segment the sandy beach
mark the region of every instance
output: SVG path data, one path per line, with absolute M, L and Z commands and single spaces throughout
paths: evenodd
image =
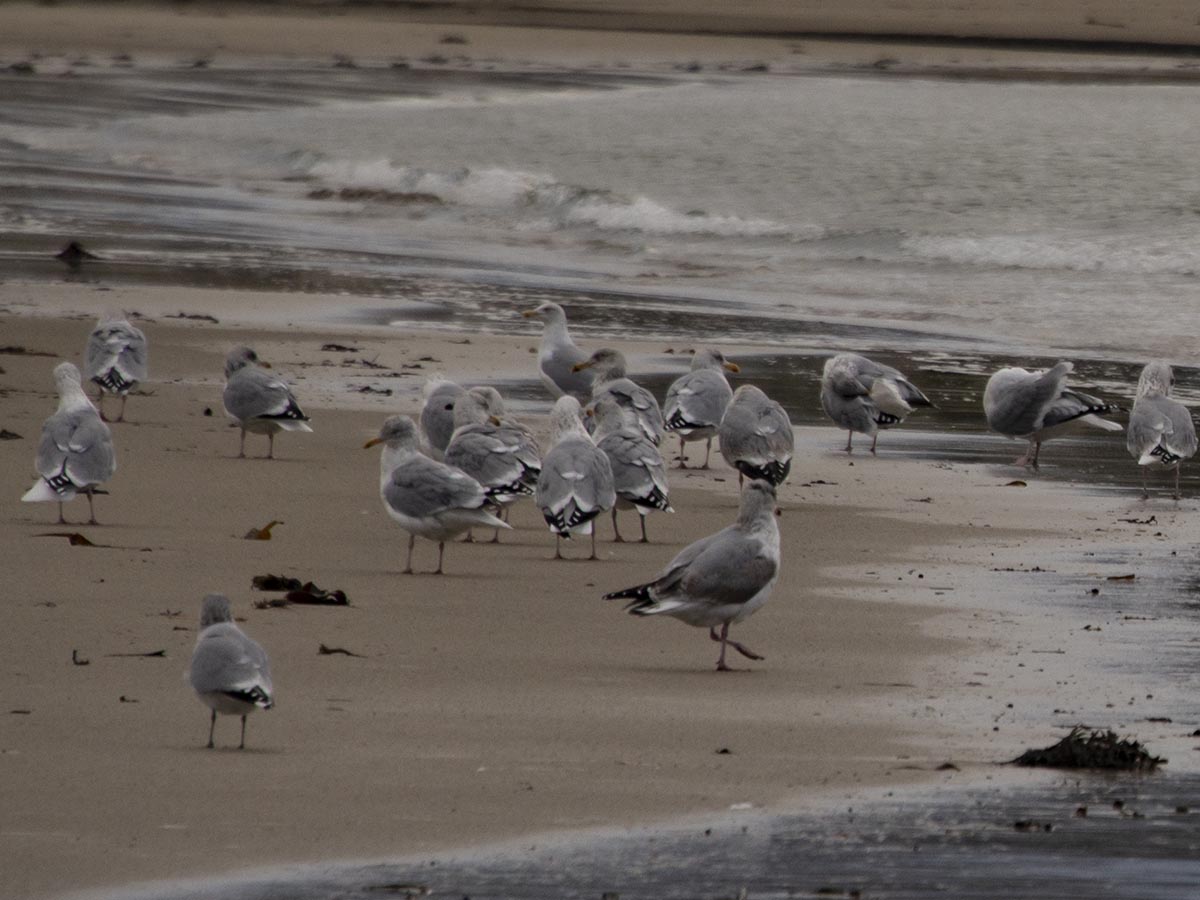
M 416 413 L 421 383 L 437 371 L 465 384 L 531 382 L 538 332 L 524 319 L 486 333 L 376 325 L 395 304 L 382 296 L 132 283 L 25 269 L 0 281 L 0 428 L 20 436 L 0 443 L 4 480 L 0 541 L 10 593 L 1 640 L 0 897 L 41 898 L 159 879 L 198 878 L 283 864 L 405 857 L 517 838 L 767 811 L 808 810 L 892 785 L 958 785 L 1011 778 L 993 765 L 1079 721 L 1135 731 L 1186 773 L 1198 766 L 1180 715 L 1183 680 L 1161 685 L 1134 664 L 1152 623 L 1136 616 L 1146 577 L 1176 569 L 1198 540 L 1195 499 L 1141 501 L 1132 490 L 1088 490 L 1086 460 L 1073 479 L 1039 480 L 1009 466 L 923 460 L 919 453 L 843 454 L 844 435 L 827 426 L 797 428 L 797 464 L 779 496 L 784 568 L 771 602 L 734 634 L 767 658 L 726 676 L 712 671 L 717 649 L 702 632 L 673 621 L 638 621 L 600 595 L 650 576 L 684 545 L 731 522 L 737 505 L 737 476 L 716 457 L 710 471 L 671 472 L 674 515 L 650 519 L 651 545 L 611 543 L 603 523 L 600 561 L 553 561 L 553 539 L 530 503 L 517 506 L 503 543 L 448 546 L 445 576 L 401 576 L 406 538 L 378 502 L 378 454 L 361 449 L 389 413 Z M 0 62 L 72 70 L 79 54 L 177 65 L 182 59 L 407 60 L 462 54 L 470 66 L 668 69 L 767 66 L 773 71 L 982 72 L 1001 78 L 1012 70 L 1193 78 L 1188 52 L 1150 46 L 1199 42 L 1200 25 L 1185 4 L 1047 4 L 1016 16 L 1016 4 L 934 4 L 750 5 L 643 3 L 627 19 L 564 3 L 523 12 L 453 2 L 433 11 L 289 9 L 287 22 L 234 5 L 0 4 Z M 119 470 L 95 504 L 100 525 L 57 526 L 52 505 L 17 502 L 31 482 L 40 422 L 55 409 L 52 366 L 79 358 L 97 314 L 112 308 L 135 314 L 151 345 L 151 376 L 113 429 Z M 218 721 L 216 751 L 204 749 L 209 715 L 185 682 L 202 596 L 228 593 L 242 627 L 271 654 L 278 706 L 250 719 L 245 752 L 236 751 L 236 720 Z M 236 459 L 237 432 L 221 410 L 222 358 L 235 345 L 249 344 L 291 380 L 315 431 L 278 437 L 275 461 L 264 460 L 265 439 L 248 437 L 250 459 Z M 250 578 L 272 572 L 346 591 L 350 607 L 258 609 Z M 616 341 L 636 373 L 681 371 L 691 337 Z M 1136 43 L 1118 53 L 1004 43 L 1029 39 Z M 26 239 L 53 267 L 60 236 L 31 232 Z M 549 396 L 522 406 L 522 416 L 543 436 Z M 725 344 L 729 357 L 796 349 Z M 968 43 L 891 39 L 896 35 L 966 36 Z M 433 568 L 436 548 L 418 543 L 417 570 Z M 277 519 L 270 542 L 241 537 Z M 87 519 L 82 498 L 66 508 L 72 524 Z M 96 546 L 72 546 L 68 533 L 81 532 Z
M 425 356 L 467 381 L 515 370 L 535 338 L 474 338 L 468 349 L 457 334 L 236 325 L 237 308 L 254 296 L 114 290 L 82 297 L 72 288 L 4 285 L 3 343 L 28 352 L 3 355 L 4 427 L 24 437 L 0 444 L 9 486 L 3 537 L 14 598 L 7 611 L 4 764 L 7 807 L 2 846 L 9 896 L 44 896 L 66 890 L 315 859 L 390 857 L 541 832 L 655 821 L 747 804 L 767 809 L 809 804 L 866 786 L 963 776 L 933 770 L 948 760 L 977 777 L 1016 746 L 1044 734 L 1052 710 L 1077 711 L 1101 700 L 1083 673 L 1095 649 L 1066 623 L 1050 632 L 1067 656 L 1028 657 L 1041 617 L 972 611 L 973 601 L 993 589 L 999 567 L 1043 565 L 1136 502 L 1076 495 L 1071 486 L 1005 489 L 1005 474 L 838 453 L 841 439 L 829 428 L 802 435 L 799 469 L 781 494 L 785 568 L 772 603 L 737 632 L 768 659 L 726 678 L 712 672 L 713 648 L 702 633 L 673 622 L 637 621 L 599 596 L 649 573 L 686 542 L 727 523 L 735 507 L 736 481 L 724 466 L 674 477 L 676 516 L 652 520 L 650 546 L 603 543 L 602 561 L 552 562 L 552 542 L 529 505 L 519 506 L 503 544 L 449 547 L 446 576 L 401 576 L 403 536 L 379 507 L 376 455 L 359 449 L 387 411 L 415 411 L 420 376 L 401 377 L 402 392 L 358 409 L 343 409 L 320 389 L 346 356 L 319 350 L 333 339 L 394 370 Z M 78 356 L 96 299 L 140 312 L 152 349 L 153 379 L 114 431 L 120 469 L 97 506 L 101 526 L 55 526 L 51 507 L 19 504 L 41 419 L 55 405 L 48 376 L 54 361 Z M 233 750 L 236 722 L 218 722 L 218 751 L 203 749 L 208 716 L 183 682 L 201 595 L 227 591 L 246 630 L 270 650 L 278 688 L 278 708 L 251 719 L 247 752 Z M 220 366 L 224 350 L 244 341 L 291 375 L 313 418 L 314 434 L 281 436 L 276 460 L 236 459 L 236 435 L 220 411 Z M 266 572 L 293 575 L 348 592 L 350 608 L 256 609 L 250 578 Z M 1194 531 L 1180 507 L 1155 508 L 1177 541 Z M 268 543 L 240 537 L 273 519 L 282 520 Z M 49 533 L 79 530 L 100 547 L 79 547 Z M 220 324 L 171 320 L 180 311 L 214 316 Z M 417 569 L 432 568 L 433 548 L 420 545 Z M 321 643 L 362 656 L 318 655 Z M 67 509 L 75 523 L 85 514 L 80 500 Z M 1117 526 L 1123 540 L 1145 529 Z

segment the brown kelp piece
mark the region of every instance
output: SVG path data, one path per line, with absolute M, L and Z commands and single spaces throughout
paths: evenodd
M 1123 739 L 1111 730 L 1089 729 L 1083 726 L 1075 726 L 1070 734 L 1054 745 L 1043 749 L 1030 749 L 1011 762 L 1016 765 L 1067 768 L 1086 768 L 1134 771 L 1152 771 L 1160 765 L 1166 764 L 1167 760 L 1150 754 L 1140 742 L 1130 739 Z

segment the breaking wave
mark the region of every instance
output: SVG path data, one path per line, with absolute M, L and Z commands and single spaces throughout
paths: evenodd
M 821 237 L 824 231 L 816 226 L 801 229 L 768 220 L 716 214 L 703 211 L 678 211 L 644 196 L 624 196 L 619 193 L 566 184 L 546 175 L 500 168 L 463 168 L 447 172 L 395 165 L 387 160 L 364 162 L 322 160 L 300 157 L 297 161 L 304 174 L 346 197 L 347 193 L 377 192 L 379 199 L 402 198 L 409 202 L 418 197 L 440 205 L 517 214 L 558 225 L 588 226 L 610 231 L 627 231 L 658 235 L 686 235 L 730 237 L 774 237 L 809 240 Z

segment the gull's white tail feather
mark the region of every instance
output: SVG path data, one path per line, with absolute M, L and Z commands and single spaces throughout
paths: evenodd
M 60 495 L 50 487 L 44 479 L 39 478 L 37 482 L 21 497 L 22 502 L 58 502 L 73 499 L 75 491 Z

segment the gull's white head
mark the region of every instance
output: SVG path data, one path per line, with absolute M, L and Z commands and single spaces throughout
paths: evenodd
M 691 369 L 696 370 L 708 368 L 717 369 L 723 369 L 735 373 L 739 372 L 740 368 L 734 363 L 726 359 L 720 350 L 713 348 L 706 348 L 696 352 L 692 360 Z
M 81 376 L 77 367 L 73 364 L 69 362 L 64 362 L 57 365 L 53 371 L 54 382 L 61 393 L 63 389 L 73 385 L 78 388 L 81 384 Z
M 1136 397 L 1140 398 L 1154 395 L 1169 396 L 1175 381 L 1172 368 L 1165 360 L 1156 360 L 1147 364 L 1141 373 L 1137 387 Z
M 565 324 L 566 320 L 566 315 L 564 309 L 559 304 L 548 302 L 540 305 L 536 309 L 524 311 L 523 316 L 527 318 L 537 318 L 547 324 L 560 323 Z
M 211 625 L 223 622 L 232 622 L 233 619 L 230 602 L 226 596 L 214 593 L 209 593 L 203 599 L 200 621 L 200 628 L 203 629 Z
M 587 437 L 587 432 L 583 425 L 581 417 L 582 409 L 578 400 L 568 395 L 559 398 L 554 405 L 550 413 L 551 436 L 552 442 L 556 443 L 568 434 L 581 434 Z
M 620 351 L 610 348 L 602 348 L 597 350 L 587 359 L 573 366 L 573 371 L 577 372 L 590 369 L 595 371 L 597 381 L 601 383 L 625 377 L 627 371 L 625 358 Z
M 249 366 L 256 365 L 269 368 L 266 363 L 262 363 L 253 349 L 245 346 L 240 346 L 235 348 L 227 355 L 225 363 L 225 374 L 228 379 L 233 373 Z
M 418 447 L 418 437 L 416 425 L 409 416 L 401 415 L 394 415 L 385 420 L 378 435 L 370 440 L 364 445 L 364 449 L 384 443 L 389 450 L 411 450 L 415 452 Z
M 777 514 L 775 488 L 767 481 L 756 479 L 748 482 L 741 493 L 738 520 L 739 525 L 750 526 L 767 522 L 772 522 Z

